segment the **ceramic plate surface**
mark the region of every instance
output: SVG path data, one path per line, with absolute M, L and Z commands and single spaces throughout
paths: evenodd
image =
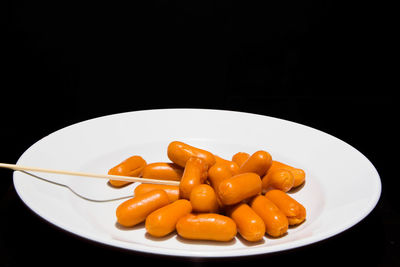
M 227 257 L 262 254 L 290 249 L 310 244 L 338 234 L 356 224 L 371 212 L 379 199 L 381 191 L 381 183 L 377 171 L 367 158 L 350 145 L 324 132 L 296 123 L 271 117 L 239 112 L 195 109 L 163 109 L 131 112 L 106 116 L 81 122 L 52 133 L 32 145 L 20 158 L 16 164 L 57 169 L 99 173 L 107 173 L 110 168 L 132 155 L 140 155 L 149 163 L 153 162 L 168 161 L 167 146 L 171 141 L 178 140 L 207 150 L 222 157 L 229 159 L 238 151 L 250 153 L 260 150 L 267 150 L 275 159 L 306 170 L 306 184 L 299 190 L 290 195 L 304 205 L 307 211 L 307 220 L 297 227 L 288 229 L 288 235 L 275 239 L 265 236 L 262 241 L 254 243 L 247 242 L 238 236 L 230 242 L 187 241 L 173 233 L 163 238 L 153 238 L 147 234 L 143 224 L 128 229 L 119 227 L 116 223 L 115 210 L 123 200 L 102 203 L 85 200 L 74 194 L 67 188 L 40 180 L 20 172 L 14 172 L 14 184 L 18 194 L 27 206 L 44 219 L 57 226 L 76 235 L 98 242 L 125 249 L 149 253 L 168 255 L 195 257 Z M 117 189 L 109 187 L 106 180 L 46 174 L 46 179 L 80 188 L 89 195 L 107 196 L 109 193 L 118 194 Z M 133 192 L 133 184 L 123 190 Z

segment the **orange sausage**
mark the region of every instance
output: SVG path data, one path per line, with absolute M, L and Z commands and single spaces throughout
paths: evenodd
M 267 152 L 262 150 L 260 150 L 251 155 L 241 166 L 238 173 L 254 172 L 261 176 L 265 175 L 272 163 L 272 159 L 271 155 Z
M 202 184 L 195 186 L 191 192 L 190 197 L 190 201 L 194 212 L 210 213 L 214 213 L 218 211 L 219 207 L 217 196 L 213 188 L 210 186 L 206 184 Z
M 149 215 L 147 217 L 145 223 L 145 228 L 149 234 L 155 237 L 162 237 L 167 235 L 175 230 L 177 221 L 182 217 L 188 214 L 192 211 L 192 207 L 189 201 L 184 199 L 181 199 L 154 211 Z
M 293 187 L 297 187 L 304 183 L 306 174 L 305 174 L 304 170 L 290 166 L 281 162 L 273 160 L 272 163 L 272 164 L 270 169 L 272 170 L 278 168 L 282 169 L 286 169 L 292 173 L 294 177 L 294 183 Z
M 144 221 L 149 214 L 154 211 L 170 203 L 168 196 L 166 192 L 162 190 L 154 190 L 139 196 L 135 196 L 134 198 L 127 200 L 122 203 L 117 207 L 116 212 L 117 222 L 121 225 L 126 227 L 130 227 Z
M 303 205 L 302 205 L 286 193 L 279 190 L 271 190 L 265 194 L 265 197 L 271 201 L 286 215 L 288 219 L 289 225 L 296 225 L 301 223 L 305 220 L 306 216 L 306 210 Z
M 228 167 L 229 167 L 232 173 L 234 174 L 238 173 L 239 169 L 239 167 L 237 163 L 236 162 L 227 160 L 216 155 L 214 155 L 216 162 L 215 164 L 224 164 Z
M 125 160 L 109 170 L 108 173 L 110 175 L 133 176 L 134 178 L 135 176 L 139 176 L 141 172 L 146 165 L 146 161 L 141 157 L 136 155 L 131 157 L 130 157 Z M 109 183 L 113 186 L 117 187 L 121 187 L 125 185 L 132 183 L 130 182 L 114 180 L 109 180 Z
M 241 201 L 261 193 L 262 189 L 262 183 L 259 175 L 255 173 L 242 173 L 244 174 L 239 174 L 232 177 L 221 182 L 220 183 L 217 192 L 219 198 L 224 205 L 230 205 L 238 203 Z
M 164 190 L 167 194 L 171 203 L 179 199 L 179 188 L 180 187 L 171 185 L 151 184 L 139 184 L 134 190 L 134 195 L 137 196 L 142 195 L 148 192 L 158 189 Z
M 176 227 L 177 233 L 182 237 L 187 239 L 202 240 L 224 241 L 228 241 L 232 240 L 235 236 L 237 232 L 237 228 L 235 222 L 230 218 L 226 216 L 221 215 L 214 213 L 204 213 L 196 215 L 190 214 L 183 217 L 178 220 Z
M 284 213 L 271 201 L 264 196 L 260 195 L 253 199 L 250 203 L 251 208 L 261 217 L 264 222 L 266 229 L 267 234 L 273 237 L 278 237 L 283 235 L 287 232 L 288 226 L 288 220 Z
M 178 141 L 174 141 L 169 144 L 167 151 L 168 157 L 172 162 L 173 162 L 177 164 L 182 167 L 185 167 L 187 161 L 192 157 L 202 158 L 206 163 L 209 167 L 210 167 L 215 164 L 216 160 L 213 154 L 205 150 L 200 149 Z
M 245 152 L 239 152 L 235 154 L 232 157 L 232 161 L 237 163 L 237 164 L 240 168 L 246 160 L 250 157 L 250 154 L 249 154 Z
M 208 179 L 211 185 L 214 189 L 216 192 L 218 189 L 219 183 L 224 180 L 232 177 L 233 175 L 232 171 L 226 164 L 222 163 L 215 163 L 208 171 Z
M 248 205 L 244 203 L 240 203 L 236 205 L 229 207 L 227 212 L 230 217 L 234 220 L 237 226 L 238 231 L 241 236 L 248 241 L 258 241 L 262 239 L 265 234 L 265 226 L 264 222 L 260 216 Z
M 183 168 L 178 165 L 174 163 L 158 162 L 157 162 L 146 165 L 143 169 L 140 177 L 152 179 L 169 180 L 179 181 L 181 179 L 183 172 Z
M 294 177 L 292 173 L 286 169 L 281 169 L 275 168 L 277 169 L 269 170 L 267 173 L 262 179 L 262 186 L 264 191 L 266 191 L 270 188 L 273 188 L 281 190 L 285 192 L 289 191 L 293 186 L 294 184 Z
M 208 167 L 206 161 L 200 158 L 192 157 L 187 161 L 182 178 L 179 185 L 180 197 L 183 198 L 188 199 L 190 198 L 190 194 L 193 188 L 197 185 L 204 183 L 207 178 L 207 171 Z

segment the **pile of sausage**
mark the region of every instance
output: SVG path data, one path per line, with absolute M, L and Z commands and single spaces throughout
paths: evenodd
M 135 188 L 134 197 L 120 204 L 116 210 L 116 216 L 119 224 L 126 227 L 132 227 L 144 221 L 146 230 L 151 236 L 162 237 L 176 231 L 178 235 L 186 239 L 224 241 L 231 241 L 238 232 L 246 241 L 260 241 L 266 234 L 273 237 L 279 237 L 286 234 L 289 226 L 301 224 L 306 218 L 306 210 L 300 203 L 290 196 L 286 192 L 303 184 L 305 180 L 305 171 L 274 160 L 268 152 L 261 150 L 251 155 L 241 152 L 233 155 L 232 160 L 226 160 L 205 150 L 178 141 L 174 141 L 169 144 L 167 153 L 171 163 L 155 163 L 147 164 L 145 160 L 139 156 L 132 156 L 111 169 L 108 174 L 118 175 L 139 176 L 146 178 L 173 180 L 180 181 L 179 186 L 148 184 L 141 184 Z M 124 186 L 128 182 L 109 180 L 110 184 L 116 187 Z

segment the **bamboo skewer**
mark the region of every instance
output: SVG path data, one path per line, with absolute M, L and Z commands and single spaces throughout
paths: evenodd
M 12 164 L 0 163 L 0 168 L 4 168 L 11 169 L 17 171 L 28 171 L 48 173 L 76 176 L 86 177 L 93 178 L 99 178 L 116 180 L 130 182 L 135 182 L 155 184 L 172 185 L 179 186 L 179 181 L 164 180 L 135 177 L 126 176 L 112 175 L 104 174 L 100 174 L 81 172 L 70 171 L 50 169 L 36 167 L 24 166 Z

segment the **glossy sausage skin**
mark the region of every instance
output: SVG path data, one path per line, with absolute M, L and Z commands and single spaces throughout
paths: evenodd
M 271 201 L 264 196 L 260 195 L 252 199 L 250 203 L 251 208 L 261 217 L 264 222 L 266 229 L 267 234 L 273 237 L 278 237 L 283 235 L 287 232 L 288 226 L 288 220 L 284 213 Z
M 208 151 L 191 146 L 182 142 L 176 141 L 174 141 L 169 144 L 167 151 L 168 158 L 173 162 L 177 164 L 182 167 L 185 167 L 186 163 L 191 157 L 195 157 L 203 159 L 206 163 L 208 167 L 210 167 L 215 164 L 216 161 L 214 155 Z
M 250 156 L 251 155 L 245 152 L 239 152 L 235 154 L 232 157 L 232 161 L 237 163 L 237 164 L 239 167 L 240 168 L 243 164 Z
M 141 157 L 136 155 L 131 157 L 130 157 L 125 160 L 109 170 L 108 173 L 110 175 L 114 175 L 129 176 L 136 177 L 140 175 L 143 169 L 146 165 L 146 161 Z M 121 187 L 125 185 L 132 183 L 130 182 L 114 180 L 109 180 L 109 182 L 112 186 L 117 187 Z
M 183 217 L 178 220 L 176 227 L 177 233 L 182 237 L 187 239 L 200 240 L 225 241 L 229 241 L 233 239 L 237 233 L 237 228 L 235 222 L 229 217 L 214 213 L 203 213 L 196 215 L 190 214 Z
M 171 185 L 151 184 L 139 184 L 134 190 L 134 195 L 137 196 L 142 195 L 148 192 L 159 189 L 164 190 L 167 194 L 171 203 L 179 199 L 179 188 L 180 187 Z
M 241 166 L 239 170 L 239 173 L 253 172 L 258 174 L 259 176 L 263 177 L 270 167 L 272 163 L 272 159 L 271 155 L 267 152 L 262 150 L 260 150 L 251 155 Z
M 197 185 L 204 183 L 207 178 L 207 168 L 208 170 L 207 164 L 204 159 L 193 157 L 187 161 L 182 178 L 179 185 L 180 197 L 186 199 L 190 199 L 190 194 L 193 188 Z
M 235 222 L 237 226 L 238 231 L 241 236 L 248 241 L 252 241 L 253 242 L 261 240 L 265 234 L 265 226 L 264 222 L 260 216 L 258 216 L 256 212 L 248 205 L 244 203 L 239 203 L 239 204 L 232 206 L 227 209 L 227 213 Z
M 127 227 L 131 227 L 139 223 L 143 222 L 150 213 L 170 203 L 168 196 L 166 192 L 162 190 L 154 190 L 139 196 L 135 196 L 134 198 L 127 200 L 119 205 L 116 210 L 117 222 L 121 225 Z
M 272 161 L 271 170 L 278 169 L 285 169 L 289 171 L 293 174 L 294 178 L 294 183 L 293 187 L 297 187 L 301 185 L 305 182 L 305 177 L 306 175 L 304 170 L 297 168 L 291 166 L 275 160 Z
M 141 177 L 146 178 L 152 179 L 169 180 L 179 181 L 181 179 L 183 172 L 183 168 L 180 166 L 174 163 L 160 162 L 154 162 L 156 163 L 151 163 L 145 166 L 142 171 L 141 176 Z
M 208 180 L 213 188 L 215 189 L 213 190 L 218 190 L 219 183 L 226 179 L 230 178 L 234 175 L 231 169 L 223 163 L 215 163 L 208 171 Z
M 190 196 L 190 200 L 194 212 L 209 213 L 214 213 L 218 211 L 219 207 L 217 196 L 213 188 L 210 186 L 206 184 L 202 184 L 195 186 L 191 192 Z
M 214 154 L 214 155 L 216 162 L 215 164 L 221 164 L 225 165 L 230 169 L 233 174 L 237 174 L 239 170 L 239 167 L 237 163 L 236 162 L 227 160 L 218 156 Z
M 270 188 L 274 189 L 278 189 L 287 192 L 294 186 L 294 178 L 293 173 L 286 169 L 273 169 L 268 171 L 266 175 L 262 178 L 262 186 L 264 191 L 266 191 L 270 189 Z
M 288 219 L 289 225 L 296 225 L 301 223 L 305 220 L 306 216 L 306 210 L 303 205 L 302 205 L 290 196 L 284 192 L 279 190 L 271 190 L 265 194 L 265 197 L 271 201 L 286 215 Z
M 180 199 L 172 203 L 154 211 L 149 215 L 147 217 L 145 223 L 145 228 L 149 234 L 155 237 L 162 237 L 167 235 L 175 230 L 177 221 L 182 217 L 188 214 L 193 210 L 191 204 L 188 200 Z
M 252 173 L 242 173 L 244 174 L 239 174 L 232 177 L 221 182 L 218 187 L 217 193 L 220 200 L 224 205 L 230 205 L 238 203 L 244 200 L 261 193 L 262 189 L 262 182 L 259 175 Z

